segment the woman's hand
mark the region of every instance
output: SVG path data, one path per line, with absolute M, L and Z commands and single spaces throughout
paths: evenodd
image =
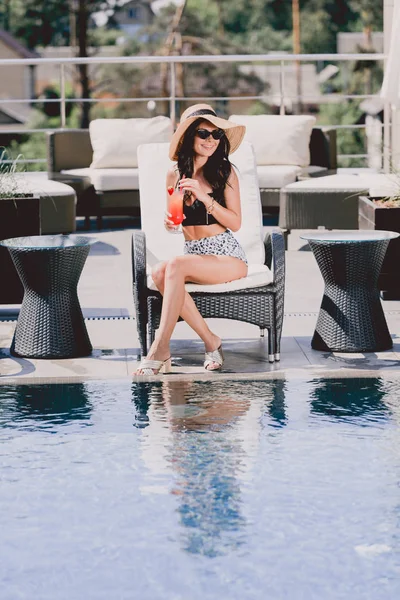
M 210 204 L 210 198 L 209 193 L 205 192 L 198 180 L 184 177 L 178 183 L 179 189 L 185 192 L 189 192 L 196 198 L 204 204 Z
M 176 229 L 176 226 L 170 218 L 168 218 L 172 216 L 171 213 L 167 212 L 166 212 L 164 216 L 164 224 L 165 228 L 169 231 L 174 231 L 172 230 Z
M 172 216 L 170 212 L 165 212 L 164 219 L 164 226 L 167 231 L 171 232 L 175 232 L 179 229 L 179 225 L 177 225 L 169 218 Z M 183 221 L 186 217 L 185 214 L 184 216 L 183 214 Z

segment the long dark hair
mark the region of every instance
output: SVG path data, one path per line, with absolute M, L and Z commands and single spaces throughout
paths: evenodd
M 214 198 L 220 202 L 224 200 L 224 192 L 230 175 L 232 170 L 232 166 L 228 157 L 230 150 L 230 143 L 226 135 L 223 135 L 214 153 L 208 159 L 203 168 L 203 173 L 205 178 L 212 187 Z M 184 134 L 183 139 L 178 152 L 178 159 L 177 163 L 180 179 L 184 176 L 188 178 L 192 178 L 194 166 L 194 152 L 193 148 L 196 131 L 199 126 L 205 119 L 200 117 L 190 125 Z

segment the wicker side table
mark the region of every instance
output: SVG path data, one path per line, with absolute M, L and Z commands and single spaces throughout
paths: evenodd
M 373 352 L 386 350 L 392 348 L 392 340 L 388 330 L 377 287 L 378 278 L 385 254 L 390 240 L 400 235 L 396 233 L 387 231 L 355 231 L 306 233 L 301 237 L 308 241 L 316 259 L 325 283 L 325 289 L 315 331 L 311 344 L 312 348 L 324 351 L 353 352 Z
M 24 296 L 11 348 L 11 354 L 22 357 L 33 358 L 69 358 L 90 355 L 92 348 L 87 332 L 77 294 L 77 285 L 91 245 L 95 239 L 77 235 L 56 235 L 54 236 L 37 236 L 6 239 L 0 244 L 8 248 L 24 287 Z

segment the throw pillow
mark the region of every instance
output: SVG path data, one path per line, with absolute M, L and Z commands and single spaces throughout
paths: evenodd
M 310 163 L 310 155 L 309 146 L 312 129 L 316 121 L 315 117 L 303 115 L 231 115 L 229 120 L 246 126 L 245 140 L 250 142 L 254 147 L 257 165 L 295 165 L 306 168 Z
M 105 168 L 137 168 L 137 149 L 139 145 L 147 143 L 164 142 L 169 142 L 173 133 L 172 121 L 167 117 L 161 116 L 150 118 L 108 119 L 97 119 L 90 122 L 89 128 L 90 138 L 93 150 L 93 159 L 90 167 L 96 169 Z

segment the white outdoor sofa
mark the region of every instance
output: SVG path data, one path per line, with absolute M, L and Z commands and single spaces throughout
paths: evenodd
M 280 205 L 280 191 L 286 186 L 300 180 L 323 176 L 336 170 L 336 131 L 328 128 L 321 128 L 315 127 L 316 120 L 314 116 L 304 115 L 233 115 L 228 119 L 246 126 L 245 140 L 252 144 L 255 152 L 257 167 L 257 173 L 261 194 L 261 200 L 264 212 L 278 212 Z
M 91 122 L 89 130 L 61 130 L 48 134 L 48 169 L 50 178 L 71 185 L 78 195 L 77 214 L 86 217 L 87 225 L 90 216 L 96 216 L 98 227 L 102 227 L 102 216 L 108 214 L 140 216 L 139 187 L 136 149 L 142 143 L 157 143 L 169 141 L 172 134 L 172 122 L 166 117 L 157 117 L 153 119 L 100 119 Z M 311 117 L 261 116 L 264 118 L 236 115 L 231 118 L 243 122 L 247 128 L 246 140 L 253 144 L 255 149 L 263 212 L 277 212 L 279 208 L 280 189 L 300 178 L 320 175 L 336 167 L 336 150 L 335 133 L 313 127 L 315 119 Z
M 51 179 L 65 183 L 73 187 L 78 195 L 77 215 L 85 216 L 87 227 L 90 216 L 96 216 L 98 229 L 102 228 L 102 216 L 111 214 L 139 216 L 140 212 L 137 155 L 137 149 L 140 144 L 169 142 L 173 132 L 172 121 L 167 117 L 160 116 L 151 118 L 113 119 L 98 119 L 91 122 L 88 130 L 66 129 L 48 133 L 47 142 L 48 172 Z

